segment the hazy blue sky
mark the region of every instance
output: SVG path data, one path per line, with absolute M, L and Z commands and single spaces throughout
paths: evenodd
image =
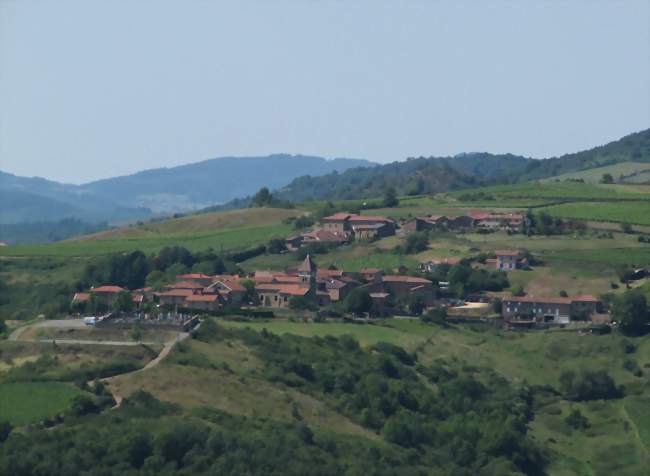
M 0 169 L 22 175 L 35 175 L 74 183 L 156 167 L 177 165 L 225 155 L 258 155 L 280 152 L 355 157 L 385 162 L 421 155 L 445 155 L 468 151 L 511 152 L 540 158 L 588 148 L 650 126 L 650 1 L 513 1 L 272 1 L 58 1 L 0 0 Z

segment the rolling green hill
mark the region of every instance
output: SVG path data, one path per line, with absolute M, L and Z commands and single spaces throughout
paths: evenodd
M 401 194 L 431 194 L 498 184 L 521 183 L 573 173 L 587 173 L 590 169 L 627 163 L 650 163 L 650 128 L 599 147 L 555 158 L 537 160 L 513 155 L 495 155 L 484 153 L 461 154 L 454 157 L 441 157 L 419 158 L 368 168 L 355 168 L 342 173 L 334 173 L 318 177 L 299 177 L 275 193 L 279 198 L 296 201 L 311 199 L 353 199 L 379 197 L 387 187 L 393 187 Z M 621 165 L 621 170 L 630 170 Z
M 600 182 L 604 174 L 611 174 L 615 182 L 620 183 L 639 183 L 650 182 L 650 162 L 646 163 L 634 162 L 622 162 L 615 164 L 601 167 L 597 167 L 581 171 L 568 173 L 542 180 L 545 182 L 548 181 L 582 180 L 588 183 L 596 184 Z

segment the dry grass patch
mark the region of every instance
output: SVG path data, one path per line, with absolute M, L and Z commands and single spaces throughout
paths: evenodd
M 331 429 L 339 432 L 371 438 L 378 438 L 375 434 L 363 428 L 330 408 L 325 403 L 292 389 L 281 388 L 261 379 L 239 376 L 222 369 L 210 369 L 173 365 L 163 365 L 143 372 L 117 377 L 111 380 L 110 387 L 118 393 L 126 397 L 141 389 L 148 391 L 161 400 L 176 403 L 189 408 L 206 406 L 233 414 L 293 421 L 302 418 L 307 424 Z

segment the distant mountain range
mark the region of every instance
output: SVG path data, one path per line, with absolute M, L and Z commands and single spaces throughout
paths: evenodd
M 263 186 L 274 188 L 282 187 L 297 177 L 307 175 L 323 175 L 334 171 L 343 172 L 352 167 L 367 166 L 373 163 L 363 160 L 342 158 L 329 160 L 319 157 L 281 154 L 264 157 L 224 157 L 181 166 L 148 170 L 131 175 L 111 178 L 80 185 L 63 184 L 39 178 L 28 178 L 0 172 L 0 224 L 55 221 L 67 218 L 74 218 L 90 222 L 118 223 L 155 215 L 189 211 L 224 202 L 254 193 Z
M 38 226 L 24 229 L 18 226 L 9 234 L 24 237 L 37 228 L 40 236 L 70 236 L 87 224 L 116 224 L 155 216 L 203 209 L 235 208 L 248 205 L 248 197 L 264 186 L 272 190 L 277 198 L 294 201 L 313 199 L 353 199 L 379 197 L 387 187 L 394 187 L 399 194 L 428 194 L 495 184 L 504 184 L 549 178 L 569 173 L 626 162 L 650 162 L 650 128 L 596 148 L 559 157 L 541 160 L 508 154 L 466 153 L 451 157 L 423 157 L 382 165 L 364 160 L 344 158 L 329 160 L 319 157 L 296 155 L 272 155 L 264 157 L 224 157 L 171 168 L 152 169 L 130 175 L 101 180 L 81 185 L 63 184 L 39 178 L 26 178 L 0 172 L 0 224 L 21 224 L 38 222 Z M 83 220 L 82 224 L 63 220 L 69 218 Z M 56 228 L 48 230 L 47 222 Z

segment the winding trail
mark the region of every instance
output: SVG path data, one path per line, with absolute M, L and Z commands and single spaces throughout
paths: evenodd
M 65 320 L 52 320 L 39 322 L 35 324 L 27 325 L 14 330 L 9 336 L 9 340 L 16 341 L 46 343 L 87 345 L 135 346 L 142 345 L 159 345 L 160 342 L 111 341 L 68 339 L 21 339 L 21 337 L 28 329 L 36 327 L 84 328 L 87 326 L 82 320 L 75 320 L 67 319 Z M 100 380 L 106 384 L 116 403 L 113 408 L 117 408 L 122 404 L 124 397 L 118 393 L 118 390 L 111 386 L 111 381 L 118 377 L 138 373 L 152 368 L 158 365 L 171 351 L 176 344 L 188 338 L 191 334 L 187 332 L 179 332 L 174 338 L 164 343 L 163 349 L 158 354 L 155 358 L 150 361 L 143 367 L 139 369 L 115 375 Z M 200 322 L 195 328 L 196 329 L 200 326 Z M 89 385 L 94 383 L 90 380 Z

